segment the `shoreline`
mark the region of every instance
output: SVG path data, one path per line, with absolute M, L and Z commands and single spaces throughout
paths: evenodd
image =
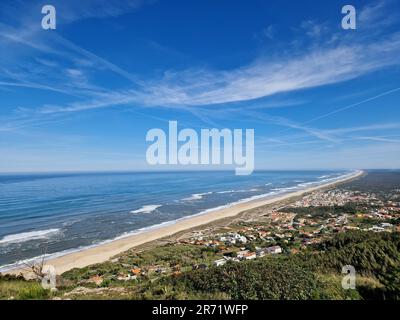
M 234 217 L 245 211 L 257 208 L 266 205 L 270 205 L 293 197 L 297 197 L 320 189 L 333 186 L 337 184 L 349 181 L 359 177 L 365 174 L 361 169 L 356 172 L 339 179 L 303 189 L 279 195 L 266 197 L 243 202 L 239 202 L 230 206 L 220 208 L 216 208 L 207 212 L 193 215 L 173 221 L 163 223 L 147 230 L 135 233 L 99 244 L 91 247 L 75 251 L 51 258 L 45 260 L 47 265 L 53 265 L 58 275 L 74 268 L 82 268 L 91 265 L 104 262 L 115 256 L 128 250 L 160 239 L 172 236 L 175 234 L 220 220 Z M 1 272 L 5 274 L 23 274 L 27 277 L 27 271 L 21 269 L 20 265 L 15 267 L 16 268 Z

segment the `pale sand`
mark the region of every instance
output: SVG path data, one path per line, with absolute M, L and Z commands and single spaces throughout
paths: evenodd
M 363 171 L 359 171 L 353 175 L 331 182 L 299 191 L 293 192 L 267 199 L 259 199 L 234 205 L 230 207 L 216 210 L 201 215 L 190 217 L 180 220 L 173 224 L 160 227 L 156 229 L 152 229 L 104 244 L 94 247 L 71 253 L 46 261 L 46 264 L 54 266 L 58 275 L 74 268 L 81 268 L 90 265 L 103 262 L 118 254 L 145 243 L 169 236 L 179 232 L 206 224 L 221 219 L 235 216 L 244 211 L 262 206 L 267 205 L 293 197 L 299 196 L 332 185 L 350 180 L 363 175 Z M 18 273 L 22 270 L 15 270 L 11 273 Z

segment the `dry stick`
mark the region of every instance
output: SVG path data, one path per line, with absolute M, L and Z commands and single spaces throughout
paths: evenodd
M 43 250 L 42 249 L 42 254 L 40 255 L 41 259 L 39 263 L 36 263 L 35 259 L 34 261 L 33 259 L 31 263 L 27 262 L 23 262 L 23 265 L 26 267 L 21 269 L 24 270 L 28 272 L 32 272 L 34 275 L 36 280 L 40 280 L 46 275 L 43 273 L 44 261 L 46 256 L 47 248 L 47 244 Z

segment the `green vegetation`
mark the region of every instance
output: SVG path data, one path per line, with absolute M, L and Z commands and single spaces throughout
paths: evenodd
M 205 270 L 191 270 L 196 263 L 206 260 L 210 263 L 212 259 L 212 249 L 187 245 L 168 245 L 137 253 L 130 252 L 120 256 L 117 262 L 109 262 L 85 268 L 71 270 L 63 275 L 64 286 L 59 287 L 58 292 L 53 294 L 63 297 L 82 299 L 235 299 L 400 299 L 400 233 L 375 233 L 359 231 L 351 231 L 339 234 L 298 254 L 289 254 L 268 256 L 251 261 L 231 262 L 219 267 L 210 267 Z M 51 297 L 50 292 L 41 288 L 39 283 L 15 277 L 1 277 L 0 282 L 0 298 L 5 299 L 12 297 L 16 299 L 46 299 Z M 138 265 L 161 265 L 159 264 L 179 266 L 180 271 L 170 274 L 145 274 L 136 280 L 119 281 L 114 275 L 126 272 L 127 266 Z M 341 269 L 343 265 L 353 265 L 357 273 L 356 290 L 344 290 L 341 285 L 342 278 Z M 101 275 L 104 279 L 101 284 L 85 283 L 93 275 Z M 74 292 L 81 287 L 85 290 Z
M 173 288 L 179 288 L 184 287 L 186 292 L 190 292 L 195 293 L 199 291 L 204 293 L 219 294 L 225 293 L 232 299 L 313 299 L 324 298 L 318 293 L 322 286 L 313 273 L 298 265 L 296 265 L 292 259 L 261 259 L 258 261 L 249 261 L 241 263 L 230 263 L 222 267 L 213 267 L 206 271 L 200 270 L 186 273 L 181 276 L 174 279 L 165 279 L 164 282 L 171 283 Z M 155 298 L 157 298 L 157 292 L 155 292 Z
M 373 291 L 370 287 L 360 288 L 366 298 L 381 298 L 400 299 L 400 233 L 370 233 L 358 231 L 350 232 L 339 234 L 319 245 L 320 252 L 308 256 L 306 260 L 309 268 L 315 271 L 322 272 L 340 272 L 343 265 L 351 265 L 355 267 L 357 274 L 371 278 L 380 283 Z M 369 282 L 364 284 L 369 286 Z
M 323 252 L 281 256 L 272 256 L 257 260 L 238 263 L 230 263 L 221 267 L 213 267 L 207 270 L 200 270 L 184 273 L 177 277 L 168 277 L 143 287 L 141 293 L 143 298 L 179 298 L 185 291 L 185 296 L 191 298 L 201 293 L 207 297 L 225 294 L 231 299 L 400 299 L 399 273 L 400 269 L 400 258 L 399 254 L 400 234 L 374 233 L 367 233 L 358 231 L 340 234 L 320 245 Z M 357 273 L 356 290 L 344 290 L 341 286 L 342 274 L 341 267 L 348 264 L 353 265 Z M 159 288 L 169 288 L 168 296 Z
M 157 267 L 170 270 L 171 266 L 176 266 L 176 271 L 187 271 L 192 270 L 193 266 L 197 264 L 211 264 L 215 257 L 215 249 L 211 248 L 179 244 L 181 245 L 165 245 L 157 247 L 153 249 L 137 253 L 129 251 L 117 257 L 118 261 L 112 262 L 107 262 L 79 269 L 73 269 L 63 274 L 63 278 L 69 280 L 76 282 L 81 282 L 87 280 L 92 276 L 99 275 L 109 280 L 110 285 L 116 281 L 115 276 L 129 273 L 132 268 L 139 266 L 146 275 L 140 278 L 140 281 L 151 278 L 152 272 L 147 269 L 150 267 Z M 125 285 L 136 284 L 136 282 L 129 281 Z
M 299 207 L 289 207 L 291 208 L 286 207 L 278 211 L 285 212 L 292 212 L 297 214 L 297 218 L 303 217 L 309 215 L 315 217 L 324 218 L 328 218 L 332 215 L 335 215 L 344 213 L 353 214 L 357 213 L 359 209 L 356 203 L 348 203 L 342 206 L 335 205 L 333 206 L 321 206 Z
M 141 299 L 400 299 L 400 290 L 399 281 L 400 259 L 399 255 L 400 233 L 371 233 L 359 231 L 351 231 L 347 233 L 342 233 L 316 246 L 314 250 L 296 255 L 270 256 L 253 261 L 248 261 L 237 263 L 233 262 L 221 267 L 212 267 L 206 270 L 186 271 L 180 274 L 172 276 L 162 276 L 154 278 L 143 277 L 141 281 L 132 283 L 132 289 L 128 298 Z M 183 263 L 184 259 L 188 263 L 202 252 L 198 247 L 186 246 L 167 246 L 135 256 L 129 257 L 138 264 L 149 263 L 157 263 L 164 260 L 162 252 L 166 254 L 173 252 L 185 253 L 185 257 L 180 257 L 177 262 Z M 357 273 L 357 279 L 356 290 L 344 290 L 341 286 L 342 274 L 341 267 L 348 264 L 353 265 Z M 95 267 L 96 272 L 102 269 Z M 71 275 L 71 271 L 66 276 Z M 111 286 L 116 285 L 111 282 Z
M 42 288 L 41 284 L 35 281 L 25 281 L 22 277 L 8 276 L 0 276 L 0 299 L 20 299 L 25 300 L 30 299 L 37 300 L 42 299 L 46 299 L 50 297 L 50 291 Z

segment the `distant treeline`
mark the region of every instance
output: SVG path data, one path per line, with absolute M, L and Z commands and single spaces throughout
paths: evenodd
M 332 214 L 341 214 L 343 213 L 354 214 L 358 212 L 358 207 L 356 203 L 346 203 L 345 205 L 341 206 L 336 205 L 332 206 L 319 206 L 313 207 L 315 206 L 305 207 L 286 207 L 279 210 L 279 211 L 284 212 L 291 212 L 295 213 L 300 217 L 308 215 L 312 215 L 313 217 L 328 218 Z
M 345 184 L 344 187 L 353 190 L 365 192 L 370 192 L 383 193 L 394 190 L 400 188 L 400 170 L 381 170 L 383 171 L 376 170 L 378 171 L 367 171 L 367 175 L 355 180 Z

